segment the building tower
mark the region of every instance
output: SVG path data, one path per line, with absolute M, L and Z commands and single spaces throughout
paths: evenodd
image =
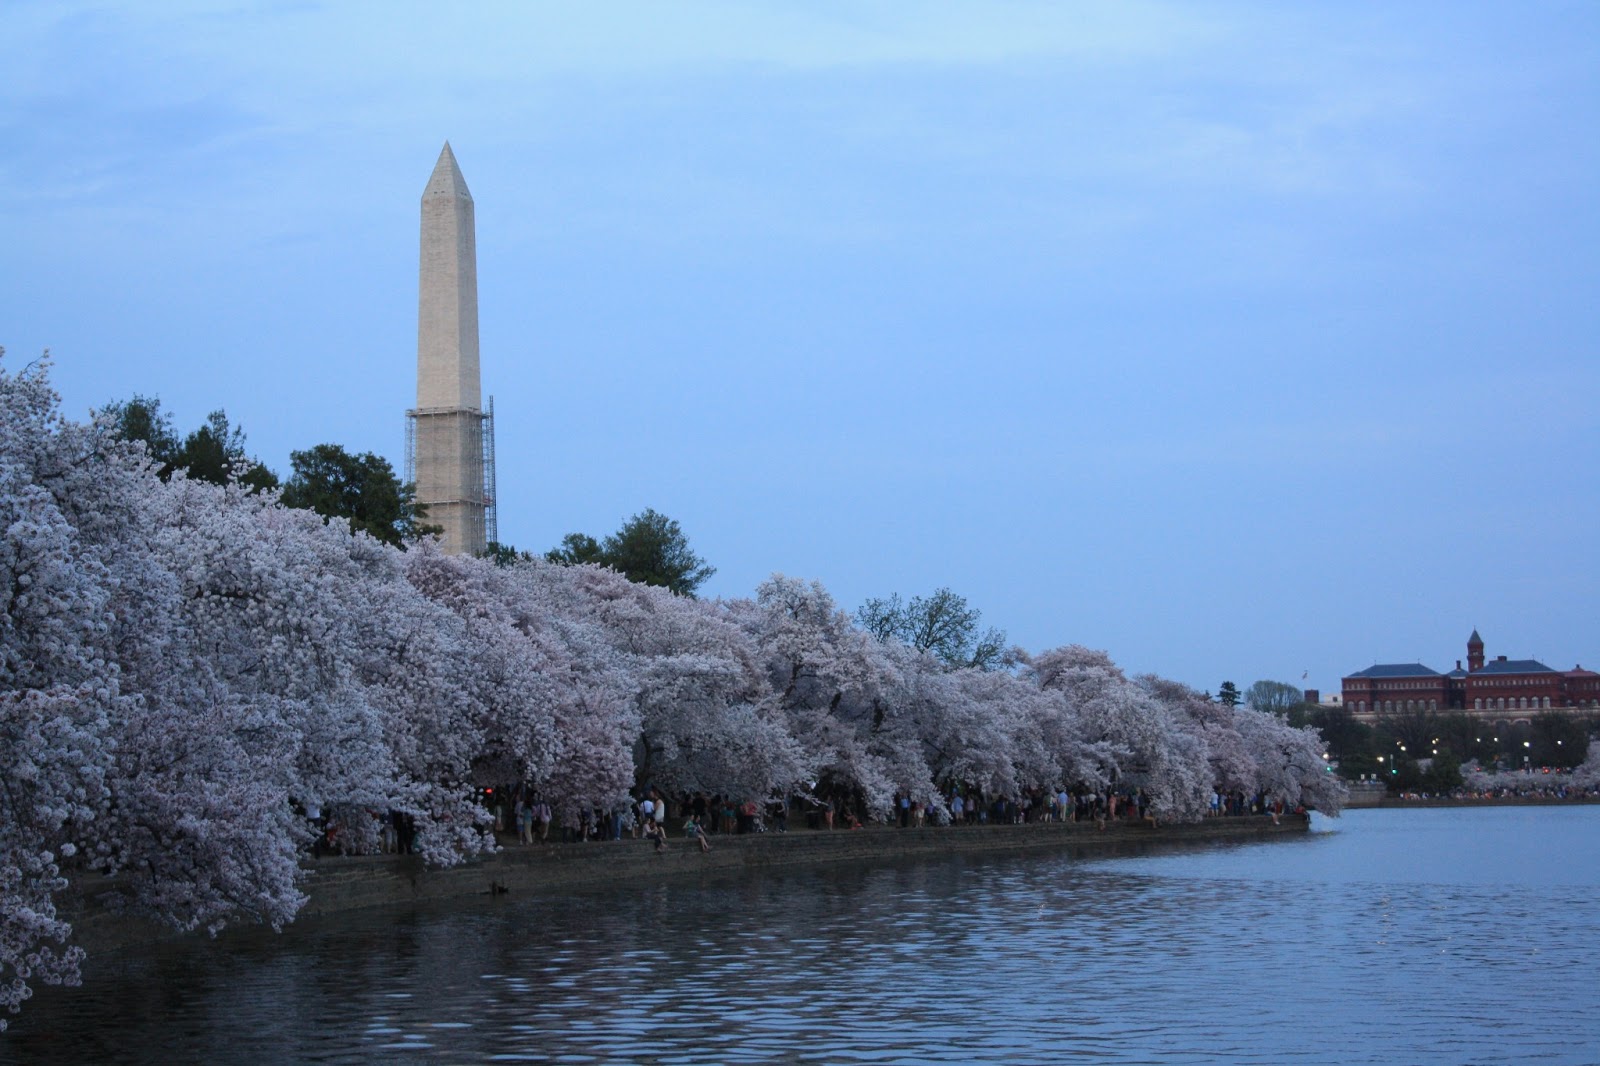
M 416 408 L 406 412 L 406 479 L 414 484 L 416 502 L 427 508 L 426 523 L 441 527 L 445 552 L 479 554 L 496 538 L 494 496 L 493 402 L 484 411 L 480 387 L 474 204 L 448 141 L 444 146 L 421 199 L 421 224 Z
M 1475 672 L 1481 669 L 1485 663 L 1485 656 L 1484 643 L 1475 628 L 1467 642 L 1468 660 L 1468 672 Z

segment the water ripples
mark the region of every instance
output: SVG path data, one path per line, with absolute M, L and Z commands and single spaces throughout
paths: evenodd
M 92 961 L 88 988 L 42 995 L 0 1041 L 0 1062 L 238 1062 L 843 1063 L 1229 1062 L 1450 1063 L 1600 1061 L 1593 1025 L 1600 998 L 1586 977 L 1600 916 L 1585 863 L 1600 852 L 1600 808 L 1557 823 L 1544 844 L 1567 865 L 1558 877 L 1507 870 L 1498 884 L 1473 863 L 1492 860 L 1497 812 L 1360 812 L 1312 839 L 1110 859 L 970 859 L 720 879 L 520 901 L 506 899 L 315 919 L 288 936 L 242 935 L 216 943 L 164 946 L 145 957 Z M 1413 853 L 1402 877 L 1388 877 L 1373 857 L 1405 836 L 1404 818 L 1420 823 L 1417 847 L 1455 840 L 1424 870 Z M 1420 815 L 1465 815 L 1454 838 Z M 1511 820 L 1503 830 L 1525 837 L 1528 824 Z M 1458 847 L 1470 836 L 1477 860 Z

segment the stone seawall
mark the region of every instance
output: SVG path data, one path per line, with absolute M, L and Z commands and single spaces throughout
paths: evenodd
M 523 846 L 502 836 L 503 850 L 447 869 L 431 868 L 414 856 L 329 857 L 308 862 L 307 901 L 301 916 L 324 915 L 364 908 L 453 900 L 469 905 L 472 898 L 498 895 L 519 898 L 549 893 L 635 886 L 675 878 L 846 863 L 875 863 L 954 855 L 1018 855 L 1047 852 L 1090 855 L 1142 851 L 1149 848 L 1305 834 L 1310 825 L 1306 816 L 1284 815 L 1279 826 L 1265 816 L 1211 818 L 1199 823 L 1150 826 L 1132 822 L 1114 823 L 1103 831 L 1089 825 L 1045 824 L 906 829 L 877 826 L 865 829 L 712 836 L 710 853 L 703 853 L 679 831 L 670 837 L 667 849 L 659 853 L 645 840 Z M 74 924 L 74 940 L 92 952 L 130 947 L 179 935 L 158 925 L 113 914 L 94 904 L 92 889 L 88 901 L 64 909 L 63 916 Z
M 1307 817 L 1286 815 L 1278 826 L 1267 817 L 1222 818 L 1157 828 L 1127 822 L 1100 831 L 1091 826 L 1051 824 L 905 829 L 874 827 L 865 829 L 712 836 L 708 853 L 678 832 L 660 854 L 646 840 L 524 846 L 512 843 L 499 853 L 449 869 L 429 869 L 411 857 L 375 857 L 320 861 L 311 876 L 305 913 L 324 913 L 362 907 L 500 893 L 523 896 L 562 889 L 628 885 L 673 877 L 837 863 L 866 863 L 960 854 L 1022 854 L 1045 851 L 1081 851 L 1086 854 L 1161 845 L 1305 833 L 1310 825 Z

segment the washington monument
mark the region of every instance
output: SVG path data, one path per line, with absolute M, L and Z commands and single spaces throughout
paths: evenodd
M 416 409 L 407 412 L 407 479 L 415 484 L 416 502 L 427 507 L 427 522 L 441 527 L 445 552 L 480 554 L 495 536 L 494 507 L 493 404 L 483 410 L 480 382 L 474 203 L 448 141 L 444 146 L 421 198 L 421 225 Z

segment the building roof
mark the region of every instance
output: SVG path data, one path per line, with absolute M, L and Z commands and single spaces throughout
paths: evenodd
M 1468 671 L 1459 667 L 1448 672 L 1445 676 L 1452 678 L 1464 678 L 1468 676 Z
M 1482 646 L 1483 642 L 1475 627 L 1468 641 L 1468 645 L 1471 646 L 1475 645 Z
M 1378 664 L 1348 676 L 1367 678 L 1433 677 L 1439 677 L 1438 672 L 1420 663 L 1409 664 Z
M 1474 671 L 1474 676 L 1481 676 L 1487 674 L 1498 674 L 1557 673 L 1553 669 L 1535 660 L 1501 660 L 1497 659 L 1486 663 L 1478 671 Z

